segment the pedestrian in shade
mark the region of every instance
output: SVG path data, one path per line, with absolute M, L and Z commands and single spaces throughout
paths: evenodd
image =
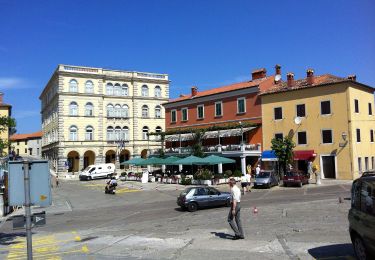
M 235 235 L 232 240 L 244 239 L 244 235 L 243 231 L 240 217 L 240 213 L 241 207 L 240 208 L 241 193 L 240 189 L 237 187 L 236 182 L 234 178 L 230 178 L 229 184 L 231 191 L 231 207 L 228 216 L 228 222 L 235 234 Z

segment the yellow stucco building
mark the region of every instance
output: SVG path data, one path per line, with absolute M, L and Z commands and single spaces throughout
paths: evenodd
M 65 65 L 59 65 L 53 74 L 40 96 L 42 107 L 42 153 L 60 173 L 68 171 L 76 172 L 92 164 L 114 162 L 118 168 L 120 162 L 125 161 L 134 156 L 146 157 L 149 150 L 160 148 L 161 143 L 153 136 L 148 137 L 149 132 L 163 131 L 165 123 L 165 113 L 161 104 L 169 100 L 169 80 L 167 74 L 162 74 L 116 70 L 88 67 Z
M 2 117 L 7 116 L 5 117 L 9 117 L 11 116 L 12 106 L 3 102 L 3 98 L 4 94 L 2 93 L 0 93 L 0 116 Z M 5 143 L 9 143 L 9 129 L 3 129 L 5 130 L 0 133 L 0 139 L 4 141 Z M 4 156 L 8 154 L 9 153 L 9 149 L 3 149 L 5 150 L 0 151 L 0 156 Z
M 42 132 L 40 131 L 38 132 L 23 134 L 15 134 L 11 136 L 10 137 L 10 146 L 12 151 L 18 156 L 25 157 L 40 158 L 41 156 L 41 146 Z
M 263 144 L 265 150 L 271 150 L 271 141 L 274 137 L 279 138 L 291 135 L 296 145 L 294 154 L 295 158 L 294 167 L 306 170 L 307 162 L 311 161 L 320 168 L 321 178 L 350 179 L 356 179 L 364 170 L 375 168 L 375 151 L 374 134 L 375 128 L 374 95 L 374 89 L 357 81 L 354 75 L 347 78 L 342 78 L 327 74 L 319 76 L 314 76 L 314 71 L 309 69 L 305 79 L 294 80 L 294 73 L 288 73 L 286 82 L 279 83 L 261 94 L 262 105 Z

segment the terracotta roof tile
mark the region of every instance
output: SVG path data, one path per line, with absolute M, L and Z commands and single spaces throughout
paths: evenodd
M 23 140 L 33 138 L 41 138 L 42 136 L 42 132 L 40 131 L 38 132 L 27 134 L 15 134 L 10 137 L 11 142 L 12 141 Z
M 274 77 L 275 76 L 270 76 L 268 77 L 267 77 L 250 81 L 241 82 L 223 86 L 216 88 L 211 89 L 197 92 L 197 95 L 193 96 L 191 94 L 189 95 L 182 95 L 181 94 L 179 98 L 168 100 L 170 101 L 166 103 L 172 103 L 181 101 L 186 100 L 193 99 L 201 97 L 206 96 L 232 91 L 247 88 L 254 87 L 260 85 L 264 82 L 268 81 L 268 79 L 273 79 Z
M 308 83 L 306 78 L 297 80 L 294 81 L 294 85 L 292 87 L 288 87 L 287 82 L 283 81 L 277 84 L 272 87 L 261 92 L 260 95 L 264 95 L 274 93 L 283 92 L 313 87 L 317 87 L 322 85 L 349 81 L 351 81 L 346 78 L 343 78 L 328 74 L 318 76 L 314 76 L 314 84 L 310 85 Z

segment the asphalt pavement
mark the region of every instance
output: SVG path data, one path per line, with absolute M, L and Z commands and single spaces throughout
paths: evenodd
M 53 189 L 53 205 L 47 209 L 33 208 L 34 213 L 45 209 L 47 213 L 47 223 L 44 227 L 33 228 L 34 259 L 193 259 L 354 259 L 348 231 L 347 213 L 350 206 L 350 183 L 334 182 L 329 185 L 315 186 L 310 185 L 302 188 L 286 188 L 258 189 L 244 195 L 241 201 L 241 215 L 246 237 L 244 240 L 231 241 L 232 233 L 226 220 L 228 211 L 227 207 L 204 209 L 192 213 L 181 210 L 176 204 L 176 197 L 185 187 L 168 184 L 142 184 L 135 182 L 121 183 L 116 195 L 104 195 L 104 180 L 98 180 L 90 182 L 62 181 L 60 187 Z M 10 219 L 0 227 L 0 259 L 25 259 L 24 230 L 13 230 Z M 217 187 L 223 191 L 229 188 L 225 185 Z M 339 203 L 339 196 L 344 200 Z M 253 213 L 256 206 L 258 213 Z

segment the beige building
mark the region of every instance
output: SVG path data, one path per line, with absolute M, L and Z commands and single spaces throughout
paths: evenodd
M 168 101 L 169 95 L 169 82 L 167 74 L 161 74 L 115 70 L 87 67 L 64 65 L 59 65 L 40 96 L 41 103 L 42 125 L 43 138 L 42 143 L 42 153 L 59 172 L 68 170 L 76 172 L 92 164 L 97 163 L 114 162 L 118 168 L 120 163 L 135 156 L 147 157 L 148 150 L 160 149 L 160 141 L 153 136 L 148 136 L 149 132 L 163 131 L 165 123 L 165 115 L 162 103 Z
M 0 93 L 0 116 L 2 117 L 7 116 L 5 117 L 9 117 L 11 116 L 12 106 L 3 102 L 3 98 L 4 94 L 2 93 Z M 9 129 L 4 129 L 4 131 L 0 132 L 0 139 L 5 143 L 9 143 Z M 9 153 L 9 149 L 8 148 L 0 151 L 0 156 L 4 156 L 8 154 Z
M 286 82 L 281 82 L 274 87 L 262 93 L 262 108 L 263 142 L 265 150 L 271 150 L 271 141 L 274 137 L 281 138 L 287 135 L 292 136 L 296 145 L 294 153 L 295 167 L 306 171 L 307 162 L 311 161 L 319 167 L 323 178 L 352 179 L 357 178 L 364 170 L 375 168 L 375 145 L 374 140 L 375 122 L 374 99 L 374 89 L 356 81 L 355 75 L 347 78 L 342 78 L 327 74 L 315 77 L 313 70 L 308 70 L 306 79 L 294 80 L 294 74 L 288 73 Z
M 42 132 L 34 132 L 36 133 L 22 134 L 15 134 L 11 136 L 10 137 L 10 142 L 11 150 L 17 155 L 23 157 L 27 157 L 40 158 L 41 154 Z

